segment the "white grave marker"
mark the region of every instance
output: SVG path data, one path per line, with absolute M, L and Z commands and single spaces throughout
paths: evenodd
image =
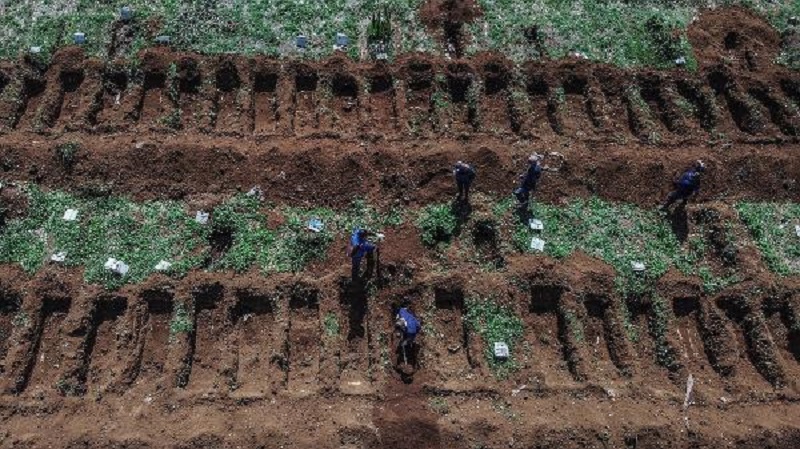
M 202 225 L 204 225 L 208 223 L 210 215 L 208 212 L 202 211 L 197 211 L 195 219 L 196 222 Z
M 312 218 L 308 221 L 307 226 L 307 228 L 312 231 L 317 233 L 322 231 L 325 227 L 323 221 L 318 218 Z
M 531 229 L 539 231 L 543 230 L 543 223 L 541 220 L 535 219 L 530 219 L 529 224 Z
M 539 252 L 543 252 L 544 251 L 545 241 L 537 237 L 533 237 L 531 241 L 531 249 Z
M 167 271 L 171 268 L 172 264 L 170 262 L 163 260 L 162 260 L 153 268 L 157 271 Z
M 644 272 L 646 268 L 644 263 L 635 261 L 630 263 L 633 271 L 636 272 Z
M 494 354 L 495 358 L 500 359 L 509 359 L 510 353 L 508 346 L 505 342 L 494 342 Z
M 123 276 L 126 275 L 129 270 L 129 266 L 122 261 L 114 258 L 109 258 L 104 265 L 104 268 L 107 270 Z
M 75 221 L 77 218 L 78 214 L 78 210 L 74 209 L 67 209 L 64 214 L 63 216 L 63 220 L 68 221 Z
M 66 252 L 62 251 L 51 255 L 50 261 L 61 263 L 65 261 L 67 254 Z
M 800 225 L 795 225 L 795 232 L 798 237 L 800 237 Z

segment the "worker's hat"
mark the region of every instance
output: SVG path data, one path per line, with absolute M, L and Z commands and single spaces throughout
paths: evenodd
M 704 161 L 699 159 L 695 162 L 695 164 L 696 168 L 701 172 L 705 171 L 706 165 Z

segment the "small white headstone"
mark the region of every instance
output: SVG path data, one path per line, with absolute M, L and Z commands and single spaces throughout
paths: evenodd
M 348 36 L 342 33 L 337 33 L 336 35 L 334 48 L 337 49 L 343 49 L 349 45 L 349 40 Z
M 800 237 L 800 225 L 795 225 L 795 232 L 798 237 Z
M 313 218 L 308 221 L 307 226 L 308 229 L 314 232 L 321 232 L 324 228 L 324 223 L 318 218 Z
M 68 221 L 75 221 L 77 218 L 78 214 L 78 210 L 74 209 L 67 209 L 64 214 L 63 216 L 63 220 Z
M 308 42 L 308 38 L 304 35 L 300 35 L 296 36 L 296 44 L 297 48 L 301 50 L 305 50 L 307 46 Z
M 631 262 L 632 271 L 637 272 L 644 272 L 646 268 L 644 263 L 640 262 L 635 262 Z
M 40 46 L 32 46 L 31 48 L 30 46 L 29 52 L 32 54 L 37 54 L 41 53 L 42 49 L 42 47 Z
M 543 252 L 544 251 L 545 241 L 537 237 L 533 237 L 531 241 L 531 249 L 539 252 Z
M 208 223 L 210 215 L 208 212 L 202 211 L 197 211 L 195 219 L 196 222 L 202 225 L 204 225 Z
M 53 254 L 50 259 L 51 261 L 60 263 L 65 261 L 67 254 L 67 253 L 63 251 Z
M 161 36 L 157 36 L 155 40 L 157 45 L 169 45 L 171 41 L 171 37 L 167 35 L 159 35 Z
M 129 271 L 129 266 L 122 261 L 114 258 L 109 258 L 104 265 L 104 268 L 107 270 L 123 276 Z
M 539 231 L 543 230 L 543 223 L 541 220 L 535 219 L 530 219 L 529 224 L 531 229 Z
M 509 359 L 510 353 L 508 346 L 505 342 L 494 342 L 494 354 L 495 358 L 500 359 Z
M 675 61 L 674 61 L 677 66 L 682 66 L 686 65 L 687 62 L 685 57 L 683 56 L 680 57 L 675 59 Z
M 153 268 L 157 271 L 167 271 L 171 268 L 172 264 L 170 262 L 163 260 L 162 260 Z
M 263 198 L 263 192 L 260 187 L 261 186 L 254 186 L 245 194 L 250 197 L 255 197 L 262 201 Z
M 76 45 L 80 45 L 84 44 L 86 39 L 85 33 L 81 32 L 75 32 L 73 36 L 74 42 Z

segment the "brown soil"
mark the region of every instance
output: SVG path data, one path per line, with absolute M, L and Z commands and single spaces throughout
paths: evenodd
M 770 275 L 752 243 L 731 248 L 721 227 L 736 216 L 730 204 L 738 199 L 800 201 L 798 149 L 800 75 L 772 63 L 779 40 L 764 22 L 737 8 L 705 13 L 689 30 L 701 64 L 699 72 L 627 70 L 580 61 L 530 62 L 515 76 L 515 66 L 501 55 L 487 53 L 453 61 L 411 54 L 391 65 L 358 63 L 340 58 L 317 62 L 174 53 L 162 48 L 142 52 L 140 70 L 129 74 L 123 63 L 86 59 L 78 49 L 63 49 L 45 71 L 27 61 L 0 65 L 0 90 L 9 93 L 0 99 L 0 196 L 5 221 L 27 215 L 27 205 L 17 183 L 29 181 L 82 194 L 115 193 L 138 199 L 172 198 L 206 209 L 232 193 L 260 186 L 266 200 L 277 204 L 346 206 L 358 195 L 385 209 L 418 207 L 452 198 L 451 163 L 463 159 L 477 167 L 472 220 L 461 232 L 475 240 L 478 262 L 467 260 L 456 244 L 443 257 L 423 248 L 413 222 L 389 231 L 374 277 L 367 285 L 350 284 L 341 241 L 333 244 L 327 257 L 298 274 L 274 275 L 195 272 L 180 281 L 159 276 L 111 293 L 83 283 L 81 270 L 50 265 L 32 277 L 9 265 L 0 268 L 0 448 L 81 447 L 191 448 L 210 447 L 434 448 L 517 447 L 585 448 L 796 447 L 800 442 L 797 412 L 800 366 L 800 280 Z M 672 225 L 680 239 L 703 224 L 716 270 L 734 266 L 745 282 L 714 295 L 703 292 L 702 281 L 669 271 L 654 291 L 671 314 L 668 333 L 659 333 L 653 298 L 619 298 L 612 268 L 581 253 L 560 261 L 528 255 L 503 256 L 495 239 L 478 223 L 492 212 L 483 196 L 508 196 L 530 151 L 560 151 L 567 159 L 560 172 L 544 175 L 536 199 L 554 204 L 592 195 L 651 207 L 664 199 L 670 180 L 693 159 L 707 159 L 709 168 L 699 199 Z M 485 355 L 486 342 L 466 324 L 469 297 L 491 296 L 522 317 L 525 331 L 516 353 L 519 368 L 506 378 L 495 377 Z M 395 349 L 393 312 L 405 303 L 422 318 L 423 330 L 407 367 Z M 431 26 L 456 29 L 479 14 L 472 2 L 428 2 L 423 13 Z M 59 143 L 79 142 L 75 162 L 68 170 L 53 153 Z M 185 311 L 192 329 L 177 333 L 171 318 L 178 307 Z M 692 404 L 683 409 L 686 378 L 696 379 Z M 625 325 L 625 308 L 639 336 L 631 340 Z M 119 28 L 113 45 L 125 46 L 126 30 Z M 274 228 L 285 218 L 273 212 L 266 221 Z M 746 241 L 744 229 L 734 228 L 738 241 Z M 638 86 L 640 102 L 629 87 Z

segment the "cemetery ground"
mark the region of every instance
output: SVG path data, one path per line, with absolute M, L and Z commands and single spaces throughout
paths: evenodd
M 0 64 L 0 448 L 213 448 L 259 447 L 382 448 L 591 448 L 796 447 L 800 441 L 800 224 L 799 187 L 800 76 L 791 66 L 791 46 L 779 32 L 791 28 L 783 10 L 766 16 L 740 7 L 708 10 L 685 26 L 654 61 L 655 40 L 643 50 L 591 51 L 561 59 L 541 58 L 564 42 L 526 40 L 538 54 L 514 52 L 519 43 L 497 32 L 480 42 L 475 23 L 504 24 L 488 2 L 479 2 L 480 19 L 456 7 L 441 24 L 423 7 L 417 19 L 440 51 L 398 53 L 389 61 L 363 62 L 355 55 L 272 56 L 224 53 L 196 33 L 178 37 L 174 46 L 140 47 L 61 46 L 57 35 L 43 52 Z M 544 174 L 530 212 L 543 226 L 537 230 L 515 208 L 511 193 L 531 151 L 542 151 L 559 170 Z M 398 374 L 393 311 L 406 301 L 423 322 L 413 379 Z M 374 269 L 362 284 L 351 282 L 346 240 L 356 225 L 385 233 Z M 699 157 L 709 165 L 698 199 L 668 214 L 657 211 L 677 173 Z M 456 203 L 451 168 L 457 159 L 474 164 L 478 173 L 469 206 Z M 87 30 L 87 36 L 138 36 L 113 27 L 114 34 Z M 510 357 L 497 360 L 494 343 L 506 343 Z M 178 23 L 165 1 L 166 29 Z M 676 68 L 672 56 L 688 58 Z

